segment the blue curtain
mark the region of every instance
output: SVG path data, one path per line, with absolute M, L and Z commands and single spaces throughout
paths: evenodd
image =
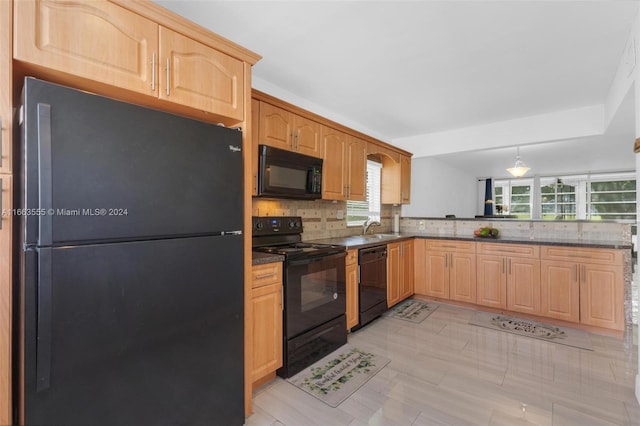
M 485 196 L 484 201 L 485 199 L 484 210 L 484 215 L 487 216 L 493 215 L 493 199 L 492 182 L 492 178 L 487 178 L 485 182 Z

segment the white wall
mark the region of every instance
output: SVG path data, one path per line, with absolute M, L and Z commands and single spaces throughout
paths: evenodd
M 452 213 L 458 217 L 474 217 L 477 213 L 477 178 L 463 170 L 456 169 L 442 162 L 431 157 L 412 159 L 411 172 L 411 203 L 402 206 L 402 217 L 442 217 Z

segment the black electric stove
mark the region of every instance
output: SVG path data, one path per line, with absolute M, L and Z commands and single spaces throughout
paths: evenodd
M 252 245 L 254 251 L 283 255 L 285 259 L 283 265 L 284 306 L 283 315 L 283 365 L 276 373 L 283 377 L 290 377 L 332 352 L 347 342 L 346 317 L 346 293 L 345 264 L 346 250 L 345 246 L 301 242 L 303 232 L 302 219 L 296 216 L 279 217 L 252 217 Z

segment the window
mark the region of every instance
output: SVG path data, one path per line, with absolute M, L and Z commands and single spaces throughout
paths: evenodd
M 588 218 L 592 220 L 621 219 L 630 219 L 635 221 L 636 217 L 636 185 L 635 176 L 599 176 L 594 178 L 589 182 L 588 189 Z
M 506 214 L 515 215 L 519 218 L 530 218 L 534 217 L 549 220 L 636 220 L 636 187 L 635 172 L 622 172 L 618 173 L 608 173 L 544 177 L 539 177 L 539 189 L 534 179 L 518 179 L 496 180 L 494 186 L 494 200 L 497 214 Z M 532 201 L 539 201 L 539 206 Z M 532 215 L 534 211 L 539 215 Z
M 546 178 L 540 180 L 541 212 L 541 218 L 553 220 L 573 220 L 577 219 L 576 201 L 576 185 L 559 178 Z
M 355 226 L 362 225 L 370 217 L 380 222 L 381 202 L 381 171 L 382 165 L 376 161 L 367 160 L 366 183 L 366 201 L 347 201 L 347 226 Z
M 505 214 L 514 215 L 522 219 L 530 219 L 532 209 L 531 205 L 532 197 L 532 180 L 528 179 L 520 179 L 516 180 L 496 180 L 494 186 L 494 202 L 496 214 Z

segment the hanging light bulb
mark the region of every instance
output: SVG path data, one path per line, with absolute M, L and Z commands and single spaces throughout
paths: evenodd
M 513 167 L 505 169 L 509 172 L 509 173 L 515 177 L 521 177 L 525 175 L 530 169 L 520 158 L 519 151 L 519 147 L 517 147 L 517 152 L 515 165 Z

